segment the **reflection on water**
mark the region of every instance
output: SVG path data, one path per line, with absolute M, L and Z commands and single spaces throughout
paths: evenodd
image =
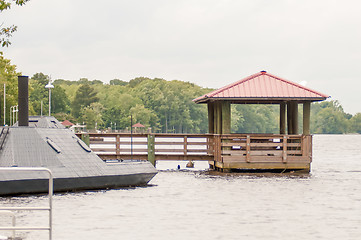
M 163 170 L 152 180 L 149 187 L 62 194 L 55 194 L 54 199 L 54 239 L 148 239 L 228 239 L 361 239 L 361 136 L 332 135 L 334 136 L 316 135 L 314 139 L 312 170 L 310 174 L 276 174 L 272 173 L 250 174 L 216 174 L 200 170 L 206 167 L 201 163 L 192 171 L 165 170 L 176 169 L 179 163 L 171 162 L 158 164 L 158 167 Z M 46 205 L 46 197 L 42 196 L 29 197 L 0 198 L 1 205 Z M 32 223 L 29 225 L 46 222 L 46 216 L 24 212 L 18 218 L 18 223 Z M 22 233 L 29 239 L 47 239 L 47 233 Z

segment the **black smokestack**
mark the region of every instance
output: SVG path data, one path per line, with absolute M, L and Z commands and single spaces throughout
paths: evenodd
M 29 114 L 28 85 L 28 76 L 18 76 L 18 110 L 19 108 L 18 117 L 18 126 L 29 126 L 29 122 L 28 118 Z

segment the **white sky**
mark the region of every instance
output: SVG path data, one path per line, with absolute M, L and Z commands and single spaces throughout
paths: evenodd
M 295 82 L 302 83 L 307 82 L 307 86 L 321 92 L 331 95 L 333 100 L 339 100 L 346 112 L 352 113 L 361 112 L 361 1 L 357 0 L 218 0 L 109 0 L 105 1 L 85 0 L 32 0 L 22 7 L 15 7 L 0 14 L 0 21 L 7 25 L 15 24 L 19 27 L 12 40 L 12 45 L 4 51 L 5 57 L 10 59 L 24 75 L 31 76 L 35 73 L 42 72 L 56 79 L 78 80 L 83 77 L 93 80 L 97 79 L 106 82 L 115 78 L 128 81 L 133 78 L 142 76 L 152 78 L 157 77 L 166 79 L 188 81 L 204 87 L 217 88 L 236 81 L 262 70 Z

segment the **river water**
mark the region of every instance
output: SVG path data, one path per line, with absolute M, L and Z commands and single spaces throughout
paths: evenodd
M 147 187 L 100 191 L 60 194 L 54 195 L 53 239 L 61 240 L 100 239 L 154 240 L 165 239 L 198 239 L 282 239 L 361 239 L 361 135 L 314 135 L 312 170 L 310 174 L 235 174 L 217 175 L 201 170 L 207 167 L 205 163 L 196 163 L 196 169 L 189 171 L 166 170 L 176 168 L 179 163 L 173 162 L 158 163 L 160 171 Z M 48 199 L 44 196 L 0 198 L 0 206 L 45 206 Z M 46 213 L 36 213 L 22 212 L 17 218 L 17 225 L 46 224 L 47 217 Z M 47 239 L 47 232 L 23 232 L 18 234 L 26 239 Z M 7 221 L 5 216 L 0 216 L 2 222 Z M 1 236 L 7 232 L 0 232 Z

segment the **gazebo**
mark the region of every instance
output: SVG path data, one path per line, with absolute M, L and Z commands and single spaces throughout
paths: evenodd
M 66 121 L 61 122 L 62 125 L 66 127 L 70 127 L 76 125 L 74 124 L 68 120 L 64 120 Z
M 281 169 L 310 170 L 310 164 L 312 160 L 312 137 L 310 134 L 310 110 L 311 102 L 322 101 L 328 98 L 329 96 L 316 91 L 301 85 L 270 74 L 265 71 L 261 71 L 248 77 L 199 97 L 193 100 L 197 104 L 207 104 L 208 108 L 208 113 L 209 133 L 218 135 L 219 141 L 215 137 L 214 149 L 215 161 L 210 163 L 211 167 L 222 170 L 239 169 Z M 277 104 L 280 106 L 279 129 L 279 134 L 231 134 L 231 104 Z M 303 104 L 303 134 L 298 134 L 298 105 Z

